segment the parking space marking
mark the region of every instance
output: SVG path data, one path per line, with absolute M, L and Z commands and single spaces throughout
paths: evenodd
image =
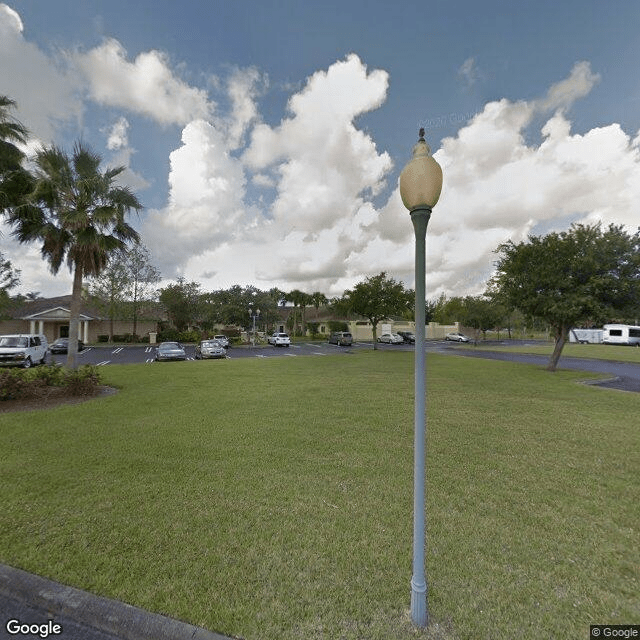
M 146 361 L 146 363 L 151 363 L 155 361 L 155 359 L 153 358 L 147 358 Z
M 145 348 L 145 353 L 148 353 L 152 351 L 153 349 L 154 348 L 150 346 Z
M 110 360 L 106 360 L 104 361 L 99 362 L 94 366 L 103 366 L 110 363 Z
M 116 354 L 120 352 L 124 349 L 123 347 L 119 347 L 112 351 L 112 354 Z

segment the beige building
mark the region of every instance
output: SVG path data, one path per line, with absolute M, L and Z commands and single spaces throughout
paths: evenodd
M 0 335 L 20 333 L 44 334 L 50 343 L 60 337 L 68 337 L 69 333 L 70 304 L 71 296 L 63 296 L 55 298 L 40 299 L 24 303 L 19 307 L 9 312 L 10 319 L 0 321 Z M 88 344 L 98 342 L 98 336 L 110 335 L 111 324 L 110 320 L 102 316 L 99 310 L 90 304 L 84 302 L 81 308 L 78 338 Z M 148 336 L 150 332 L 157 332 L 158 320 L 137 319 L 136 334 L 141 337 Z M 113 320 L 113 335 L 123 335 L 132 333 L 133 327 L 132 321 Z

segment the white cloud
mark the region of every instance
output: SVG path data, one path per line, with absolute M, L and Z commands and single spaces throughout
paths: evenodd
M 383 106 L 390 83 L 385 70 L 369 70 L 355 53 L 313 74 L 293 92 L 281 121 L 274 126 L 262 120 L 259 101 L 269 82 L 258 68 L 233 70 L 226 82 L 216 78 L 215 86 L 228 110 L 221 114 L 207 92 L 183 81 L 164 53 L 145 51 L 131 60 L 119 42 L 111 38 L 95 48 L 56 59 L 25 40 L 20 14 L 0 3 L 0 69 L 5 93 L 19 102 L 18 117 L 41 141 L 54 141 L 62 126 L 81 119 L 84 107 L 79 95 L 90 96 L 89 106 L 107 106 L 112 125 L 103 131 L 111 165 L 128 166 L 124 181 L 139 190 L 147 186 L 146 180 L 131 170 L 130 132 L 135 129 L 135 113 L 161 124 L 181 125 L 182 139 L 170 156 L 169 197 L 166 207 L 146 212 L 140 231 L 166 278 L 181 274 L 211 289 L 240 284 L 322 291 L 335 296 L 364 277 L 384 270 L 413 284 L 413 233 L 409 215 L 402 205 L 397 189 L 387 184 L 394 168 L 389 154 L 377 147 L 374 138 L 357 127 L 357 117 Z M 441 145 L 435 156 L 444 169 L 443 195 L 432 215 L 427 234 L 428 295 L 479 293 L 491 271 L 496 245 L 511 238 L 518 241 L 530 232 L 574 221 L 620 222 L 635 229 L 640 198 L 640 134 L 633 139 L 615 122 L 580 134 L 573 132 L 569 109 L 578 100 L 584 98 L 600 79 L 587 62 L 577 62 L 566 78 L 555 83 L 536 101 L 493 100 Z M 47 296 L 69 292 L 70 280 L 66 272 L 52 279 L 41 259 L 38 246 L 20 247 L 10 240 L 10 229 L 2 228 L 3 253 L 22 271 L 23 291 L 40 290 Z M 459 72 L 469 80 L 478 76 L 474 59 L 468 59 Z M 530 143 L 532 123 L 543 120 L 540 143 Z M 82 72 L 74 75 L 64 63 Z M 390 195 L 379 205 L 381 194 Z
M 474 57 L 470 57 L 465 60 L 458 71 L 458 75 L 462 78 L 467 86 L 473 86 L 477 81 L 479 77 L 479 73 L 476 62 Z
M 228 82 L 228 92 L 231 102 L 231 116 L 226 124 L 228 130 L 229 146 L 233 150 L 239 147 L 249 126 L 260 119 L 256 99 L 264 90 L 269 80 L 254 67 L 243 69 L 235 69 Z
M 576 100 L 585 97 L 600 80 L 600 75 L 592 73 L 589 62 L 582 61 L 575 64 L 568 78 L 552 85 L 548 91 L 545 99 L 539 101 L 538 107 L 544 110 L 568 109 Z
M 70 60 L 83 75 L 88 85 L 91 98 L 97 102 L 108 106 L 123 108 L 150 117 L 162 124 L 176 124 L 183 125 L 194 119 L 210 117 L 215 105 L 209 101 L 207 94 L 204 90 L 192 87 L 176 77 L 170 66 L 166 55 L 158 51 L 148 51 L 140 53 L 132 63 L 127 60 L 127 52 L 117 40 L 109 37 L 101 45 L 85 53 L 77 52 L 70 54 Z
M 197 120 L 188 124 L 183 130 L 181 147 L 170 154 L 170 201 L 165 209 L 150 212 L 143 226 L 145 240 L 155 255 L 161 256 L 161 268 L 167 275 L 179 273 L 190 256 L 196 256 L 238 234 L 246 223 L 246 208 L 243 202 L 245 190 L 245 178 L 240 162 L 229 155 L 224 135 L 211 124 L 203 120 Z
M 129 128 L 129 123 L 125 117 L 120 117 L 110 129 L 107 142 L 107 148 L 110 150 L 116 150 L 128 146 L 128 141 L 127 132 Z
M 29 130 L 31 135 L 48 143 L 55 139 L 58 127 L 67 123 L 80 120 L 83 109 L 82 104 L 77 95 L 78 87 L 73 77 L 69 75 L 59 63 L 40 50 L 37 46 L 25 40 L 23 33 L 23 23 L 18 13 L 6 4 L 0 4 L 0 76 L 2 80 L 2 94 L 8 96 L 17 102 L 17 116 Z
M 368 199 L 382 189 L 392 164 L 387 153 L 378 154 L 374 141 L 354 126 L 355 117 L 379 106 L 385 97 L 389 79 L 384 71 L 368 71 L 355 54 L 310 77 L 303 89 L 289 100 L 289 116 L 274 128 L 260 122 L 256 111 L 247 108 L 247 99 L 232 99 L 238 113 L 233 112 L 228 121 L 243 123 L 256 122 L 248 147 L 239 161 L 230 154 L 239 136 L 227 135 L 206 122 L 192 123 L 183 131 L 183 146 L 171 155 L 170 204 L 165 210 L 152 213 L 144 229 L 152 237 L 155 248 L 171 229 L 171 248 L 163 253 L 168 272 L 211 272 L 211 265 L 224 265 L 216 270 L 217 283 L 233 284 L 233 277 L 264 286 L 290 281 L 305 287 L 331 283 L 346 275 L 352 258 L 365 244 L 376 214 Z M 274 201 L 267 211 L 258 212 L 246 203 L 245 186 L 250 175 L 255 186 L 275 188 Z M 257 75 L 249 73 L 239 94 L 246 96 L 255 84 Z M 230 248 L 242 264 L 227 264 Z

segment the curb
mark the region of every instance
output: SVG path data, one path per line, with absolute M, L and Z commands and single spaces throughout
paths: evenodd
M 98 596 L 55 582 L 0 563 L 0 594 L 12 599 L 22 601 L 34 607 L 43 609 L 51 615 L 64 615 L 75 622 L 115 636 L 122 640 L 233 640 L 228 637 L 199 627 L 157 614 L 151 613 L 122 602 Z

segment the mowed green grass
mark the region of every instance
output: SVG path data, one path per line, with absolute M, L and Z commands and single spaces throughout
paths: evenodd
M 428 356 L 427 574 L 432 625 L 427 631 L 414 631 L 409 620 L 413 494 L 413 359 L 410 353 L 374 351 L 352 355 L 172 363 L 105 367 L 106 381 L 121 388 L 115 396 L 47 411 L 1 415 L 0 561 L 46 577 L 233 636 L 251 639 L 523 639 L 587 637 L 590 624 L 640 621 L 639 396 L 576 384 L 583 375 L 516 364 L 436 355 Z

